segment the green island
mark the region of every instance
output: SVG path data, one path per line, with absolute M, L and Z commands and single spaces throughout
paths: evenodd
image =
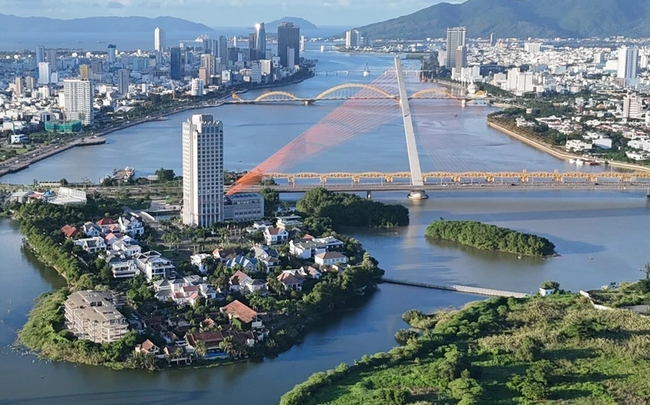
M 336 232 L 342 217 L 364 209 L 360 224 L 367 226 L 384 226 L 408 223 L 408 215 L 395 216 L 403 210 L 392 206 L 333 194 L 319 189 L 308 192 L 289 217 L 277 212 L 280 202 L 278 193 L 268 188 L 262 192 L 268 212 L 274 213 L 264 222 L 270 226 L 282 220 L 296 222 L 290 231 L 291 237 L 274 244 L 262 245 L 266 235 L 253 227 L 251 222 L 215 224 L 210 228 L 185 228 L 176 220 L 164 220 L 155 228 L 145 223 L 143 233 L 132 238 L 142 252 L 155 251 L 157 261 L 176 267 L 171 277 L 148 277 L 143 270 L 131 278 L 117 278 L 109 255 L 101 251 L 88 252 L 83 233 L 121 223 L 128 212 L 123 211 L 123 206 L 147 204 L 129 197 L 111 198 L 90 194 L 85 205 L 54 205 L 46 202 L 12 203 L 7 210 L 19 222 L 26 246 L 45 264 L 51 266 L 66 279 L 68 286 L 39 296 L 24 328 L 19 331 L 17 343 L 50 360 L 105 366 L 115 369 L 129 368 L 155 370 L 171 367 L 208 367 L 276 355 L 299 342 L 312 324 L 326 316 L 362 305 L 371 296 L 384 272 L 358 241 Z M 84 338 L 70 330 L 69 301 L 81 293 L 106 298 L 119 312 L 126 325 L 119 340 L 99 342 Z M 205 292 L 206 296 L 165 296 L 163 285 L 179 283 L 191 293 Z M 132 261 L 150 260 L 146 253 L 133 255 Z M 203 257 L 202 272 L 192 261 L 196 256 Z M 104 233 L 106 239 L 116 236 L 116 231 Z M 310 256 L 309 249 L 323 254 Z
M 438 240 L 452 241 L 483 250 L 497 251 L 530 256 L 549 256 L 555 254 L 555 245 L 547 239 L 542 237 L 475 221 L 452 221 L 441 219 L 431 223 L 426 229 L 425 235 L 430 238 Z
M 585 296 L 557 292 L 551 295 L 522 298 L 496 298 L 468 304 L 460 310 L 439 311 L 433 314 L 425 314 L 419 311 L 408 311 L 403 318 L 413 326 L 424 330 L 400 330 L 395 337 L 401 345 L 385 353 L 364 356 L 351 366 L 342 364 L 332 370 L 316 373 L 282 397 L 280 405 L 415 405 L 452 404 L 465 405 L 558 404 L 595 405 L 618 404 L 647 404 L 650 397 L 650 318 L 628 310 L 597 310 Z M 628 288 L 639 288 L 637 284 Z

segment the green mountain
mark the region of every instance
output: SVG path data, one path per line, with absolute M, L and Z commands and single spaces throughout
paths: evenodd
M 0 32 L 138 32 L 153 31 L 157 26 L 169 32 L 177 31 L 194 32 L 209 32 L 214 31 L 205 25 L 173 17 L 159 17 L 155 18 L 139 17 L 94 17 L 71 19 L 67 20 L 42 17 L 20 17 L 13 15 L 0 14 Z
M 445 37 L 447 27 L 466 26 L 470 37 L 487 37 L 493 32 L 499 37 L 569 37 L 582 38 L 594 36 L 601 37 L 621 35 L 632 37 L 650 37 L 650 1 L 646 0 L 469 0 L 460 4 L 440 3 L 408 15 L 358 28 L 363 33 L 374 39 L 423 39 L 429 37 Z
M 277 32 L 277 28 L 281 22 L 291 22 L 296 26 L 300 27 L 301 31 L 314 30 L 318 29 L 318 27 L 312 23 L 307 20 L 301 18 L 295 17 L 284 17 L 284 18 L 273 21 L 265 24 L 265 29 L 266 27 L 267 32 Z

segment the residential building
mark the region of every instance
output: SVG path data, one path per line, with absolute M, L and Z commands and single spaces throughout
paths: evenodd
M 348 261 L 348 257 L 339 252 L 331 251 L 333 252 L 327 252 L 316 255 L 314 259 L 316 264 L 320 266 L 333 266 L 342 264 L 346 264 Z
M 265 244 L 270 245 L 281 244 L 287 241 L 289 236 L 288 232 L 282 228 L 267 228 L 264 232 Z
M 93 103 L 94 103 L 92 83 L 88 80 L 70 79 L 64 81 L 64 92 L 66 116 L 68 120 L 80 120 L 85 126 L 92 125 L 94 121 Z
M 102 233 L 108 233 L 118 229 L 119 225 L 116 221 L 111 218 L 107 217 L 99 219 L 96 223 L 101 229 Z
M 346 38 L 345 45 L 347 49 L 354 49 L 359 47 L 360 45 L 360 34 L 358 30 L 350 30 L 346 31 Z
M 227 261 L 240 255 L 244 255 L 244 251 L 236 247 L 237 248 L 226 249 L 222 249 L 218 248 L 213 251 L 213 257 L 218 260 L 225 265 Z
M 50 84 L 51 78 L 51 67 L 49 62 L 40 62 L 38 65 L 38 73 L 39 71 L 38 83 L 41 85 L 46 85 Z
M 176 46 L 170 49 L 170 78 L 173 80 L 181 80 L 183 76 L 183 70 L 184 70 L 182 61 L 181 48 Z
M 103 238 L 98 236 L 97 237 L 85 238 L 76 240 L 72 240 L 74 244 L 83 248 L 87 253 L 91 254 L 95 254 L 107 250 L 107 248 Z
M 236 300 L 225 306 L 220 308 L 220 311 L 228 316 L 232 323 L 242 329 L 254 329 L 263 327 L 262 322 L 258 320 L 258 313 L 239 301 Z
M 109 64 L 113 64 L 116 62 L 117 52 L 117 48 L 115 44 L 108 44 L 107 50 L 108 56 L 108 60 Z
M 266 272 L 271 272 L 280 267 L 281 263 L 279 259 L 279 253 L 274 249 L 265 246 L 263 247 L 258 247 L 256 246 L 251 249 L 254 255 L 255 259 L 263 264 L 266 268 Z
M 622 86 L 627 87 L 637 84 L 639 53 L 638 48 L 624 46 L 618 49 L 618 61 L 617 78 Z
M 65 226 L 61 228 L 61 231 L 67 239 L 72 239 L 81 234 L 76 228 L 69 225 L 65 225 Z
M 456 50 L 455 57 L 456 59 L 454 69 L 458 70 L 456 71 L 461 71 L 461 69 L 467 67 L 467 46 L 459 46 Z
M 541 43 L 537 42 L 525 42 L 524 45 L 524 50 L 529 53 L 537 53 L 541 52 Z
M 92 72 L 90 66 L 86 64 L 81 64 L 79 67 L 79 78 L 83 80 L 90 80 L 92 76 Z
M 161 301 L 172 301 L 178 305 L 194 305 L 200 298 L 211 299 L 216 299 L 218 293 L 199 276 L 187 276 L 183 278 L 171 280 L 159 280 L 154 282 L 153 286 L 155 293 L 155 298 Z
M 220 35 L 217 42 L 218 44 L 217 56 L 220 60 L 221 65 L 222 64 L 227 64 L 228 58 L 228 38 L 222 35 Z
M 291 215 L 287 216 L 277 217 L 277 224 L 276 222 L 277 227 L 284 229 L 290 229 L 303 226 L 302 217 L 295 215 Z
M 223 216 L 223 221 L 233 221 L 235 222 L 244 221 L 258 220 L 264 217 L 264 199 L 262 195 L 257 193 L 235 193 L 224 197 Z
M 118 91 L 120 94 L 125 95 L 129 93 L 130 77 L 130 71 L 127 69 L 121 69 L 117 71 L 118 85 Z
M 643 98 L 637 94 L 627 94 L 623 100 L 623 113 L 622 117 L 628 119 L 632 118 L 634 119 L 638 119 L 642 118 L 643 106 Z
M 133 237 L 143 235 L 145 230 L 143 221 L 141 216 L 137 214 L 131 212 L 126 214 L 119 217 L 118 220 L 119 227 L 121 232 L 129 235 Z
M 204 253 L 200 253 L 190 256 L 190 258 L 191 264 L 197 267 L 198 271 L 202 274 L 206 274 L 208 270 L 208 259 L 213 256 Z
M 82 227 L 80 231 L 88 237 L 90 237 L 101 236 L 103 233 L 102 228 L 98 225 L 92 222 L 86 222 Z
M 223 126 L 221 121 L 215 121 L 211 115 L 194 115 L 183 124 L 182 144 L 183 148 L 183 207 L 182 216 L 184 225 L 207 227 L 216 222 L 224 222 L 223 147 Z
M 176 273 L 175 267 L 171 261 L 164 257 L 160 253 L 153 251 L 134 255 L 135 264 L 138 268 L 146 277 L 149 282 L 155 278 L 174 278 Z
M 248 257 L 243 255 L 239 255 L 234 257 L 227 260 L 225 264 L 226 267 L 231 269 L 236 268 L 240 268 L 252 272 L 256 271 L 257 267 L 257 259 Z
M 15 78 L 14 85 L 14 92 L 17 97 L 19 97 L 23 95 L 24 94 L 24 90 L 22 77 L 18 76 Z
M 156 28 L 154 31 L 154 50 L 158 52 L 164 52 L 164 51 L 166 47 L 166 35 L 165 31 L 160 28 Z
M 447 54 L 445 66 L 447 69 L 460 68 L 459 66 L 456 66 L 456 50 L 466 45 L 466 27 L 456 27 L 454 28 L 447 28 L 447 40 L 446 44 Z
M 118 311 L 113 303 L 113 292 L 89 291 L 79 291 L 71 294 L 65 302 L 65 320 L 66 328 L 79 339 L 88 340 L 100 344 L 111 343 L 119 340 L 128 333 L 128 323 L 125 317 Z
M 289 47 L 293 49 L 293 58 L 294 64 L 299 62 L 300 58 L 299 49 L 300 51 L 300 28 L 289 22 L 282 22 L 278 27 L 278 55 L 280 58 L 281 65 L 285 67 L 292 67 L 293 65 L 288 64 L 289 59 L 288 54 Z
M 202 97 L 204 94 L 204 83 L 203 79 L 199 78 L 196 78 L 192 79 L 191 84 L 190 95 L 194 97 Z
M 139 270 L 134 260 L 128 259 L 124 256 L 109 254 L 104 259 L 110 268 L 114 278 L 119 279 L 127 279 L 132 278 L 139 274 Z
M 49 64 L 50 64 L 50 68 L 52 72 L 56 72 L 58 69 L 57 65 L 58 61 L 58 59 L 57 50 L 53 49 L 50 49 L 46 51 L 46 59 Z

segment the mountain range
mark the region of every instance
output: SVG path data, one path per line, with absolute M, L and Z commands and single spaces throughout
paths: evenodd
M 411 14 L 358 28 L 363 33 L 373 39 L 423 39 L 429 37 L 436 38 L 446 36 L 446 27 L 466 26 L 469 37 L 488 37 L 492 32 L 499 37 L 515 37 L 519 38 L 536 37 L 544 38 L 563 37 L 583 38 L 588 37 L 602 37 L 623 35 L 630 37 L 650 37 L 650 0 L 468 0 L 460 4 L 439 3 Z
M 304 19 L 297 17 L 285 17 L 265 24 L 265 28 L 267 32 L 271 33 L 273 32 L 277 32 L 277 28 L 281 22 L 291 22 L 296 26 L 300 27 L 301 31 L 305 31 L 314 30 L 318 29 L 318 27 L 312 23 Z
M 91 17 L 66 20 L 41 17 L 20 17 L 13 15 L 0 14 L 0 32 L 107 32 L 136 32 L 153 31 L 157 26 L 168 32 L 176 31 L 193 32 L 212 32 L 212 28 L 205 25 L 173 17 L 159 17 L 155 18 L 139 17 Z

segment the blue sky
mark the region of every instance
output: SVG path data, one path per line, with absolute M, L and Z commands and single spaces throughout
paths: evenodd
M 0 13 L 22 16 L 43 16 L 55 18 L 70 18 L 107 15 L 124 16 L 138 15 L 150 17 L 168 15 L 203 23 L 211 27 L 232 26 L 249 26 L 258 21 L 270 21 L 287 16 L 293 16 L 305 18 L 320 26 L 350 26 L 366 24 L 407 14 L 440 2 L 459 2 L 463 0 L 0 0 Z

